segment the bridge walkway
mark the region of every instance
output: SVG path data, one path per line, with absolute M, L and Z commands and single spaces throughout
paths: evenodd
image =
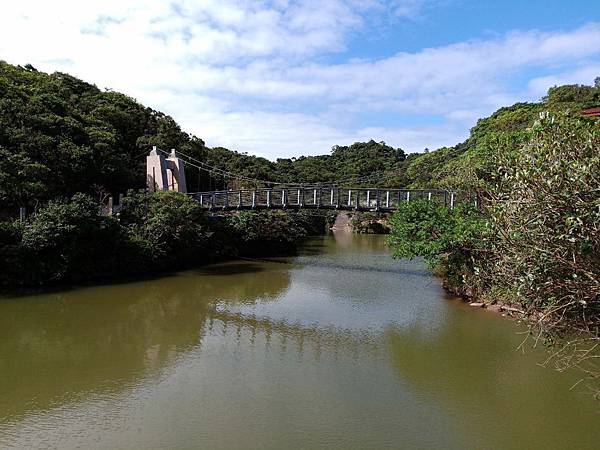
M 203 208 L 210 209 L 233 210 L 264 209 L 290 209 L 313 208 L 344 210 L 379 211 L 393 211 L 403 202 L 408 202 L 418 199 L 433 201 L 445 206 L 454 207 L 454 194 L 446 190 L 438 189 L 408 189 L 317 187 L 292 187 L 288 188 L 268 188 L 214 191 L 189 193 Z

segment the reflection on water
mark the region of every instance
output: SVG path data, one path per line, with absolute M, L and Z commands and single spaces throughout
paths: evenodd
M 0 420 L 31 411 L 32 407 L 43 409 L 85 393 L 118 390 L 146 375 L 157 375 L 157 371 L 172 363 L 178 355 L 200 345 L 204 324 L 212 310 L 211 301 L 223 299 L 235 302 L 263 302 L 275 300 L 289 285 L 289 272 L 276 267 L 271 271 L 268 264 L 257 265 L 249 261 L 218 265 L 198 271 L 201 275 L 191 272 L 145 282 L 88 288 L 56 294 L 0 300 L 0 380 L 4 389 L 0 401 Z M 226 277 L 233 274 L 237 282 L 230 282 Z
M 600 437 L 595 404 L 585 393 L 568 389 L 573 379 L 536 366 L 540 352 L 516 353 L 521 337 L 515 324 L 484 311 L 475 311 L 447 298 L 420 261 L 392 261 L 381 237 L 344 234 L 309 240 L 298 257 L 224 263 L 155 280 L 0 300 L 0 448 L 162 448 L 251 449 L 322 448 L 503 448 L 594 448 Z

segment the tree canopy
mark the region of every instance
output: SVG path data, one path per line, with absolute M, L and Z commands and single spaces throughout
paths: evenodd
M 18 206 L 44 204 L 56 197 L 68 198 L 78 192 L 96 196 L 103 193 L 116 194 L 145 186 L 145 155 L 153 144 L 165 150 L 173 148 L 214 167 L 247 177 L 276 182 L 303 183 L 327 182 L 342 179 L 352 181 L 375 180 L 382 171 L 394 171 L 405 158 L 404 151 L 374 141 L 334 147 L 329 155 L 302 157 L 273 161 L 219 147 L 208 149 L 202 139 L 184 132 L 170 116 L 142 105 L 134 99 L 117 92 L 100 90 L 95 86 L 64 73 L 45 74 L 28 65 L 21 67 L 0 61 L 0 200 L 6 209 Z M 190 169 L 186 173 L 189 189 L 202 190 L 235 187 L 234 180 L 218 174 Z
M 153 145 L 166 150 L 174 148 L 209 165 L 237 175 L 274 182 L 289 183 L 343 182 L 348 185 L 404 187 L 440 187 L 459 188 L 468 180 L 489 172 L 490 150 L 498 140 L 518 142 L 543 110 L 576 111 L 600 104 L 600 86 L 573 85 L 553 87 L 540 103 L 520 103 L 500 109 L 489 117 L 479 120 L 466 141 L 457 145 L 417 154 L 406 155 L 403 150 L 374 140 L 334 146 L 328 154 L 269 160 L 220 147 L 208 148 L 202 139 L 184 132 L 171 116 L 142 105 L 134 99 L 120 93 L 102 89 L 64 73 L 46 74 L 29 65 L 16 67 L 0 60 L 0 209 L 14 211 L 19 206 L 38 206 L 56 198 L 69 198 L 79 192 L 96 197 L 110 193 L 114 195 L 133 189 L 143 188 L 145 183 L 145 155 Z M 205 190 L 241 187 L 250 183 L 229 178 L 217 171 L 201 171 L 191 168 L 186 173 L 189 190 Z

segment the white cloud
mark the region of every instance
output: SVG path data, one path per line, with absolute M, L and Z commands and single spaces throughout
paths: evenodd
M 142 102 L 173 115 L 185 129 L 205 139 L 209 145 L 221 145 L 271 157 L 324 153 L 333 145 L 371 137 L 412 151 L 454 144 L 465 137 L 477 118 L 513 101 L 538 99 L 549 86 L 566 81 L 591 82 L 598 73 L 600 49 L 600 24 L 591 24 L 574 30 L 551 33 L 533 31 L 513 32 L 499 38 L 458 43 L 411 53 L 402 52 L 377 60 L 353 60 L 335 64 L 328 63 L 329 54 L 343 52 L 354 35 L 367 32 L 370 23 L 395 15 L 398 21 L 417 16 L 437 0 L 278 0 L 249 2 L 240 0 L 181 0 L 175 3 L 152 0 L 106 0 L 99 2 L 22 0 L 4 5 L 0 21 L 0 58 L 18 64 L 31 63 L 42 70 L 64 70 L 88 81 L 133 95 Z M 371 126 L 378 117 L 434 116 L 442 120 L 431 126 L 431 119 L 419 125 Z M 533 77 L 528 84 L 516 88 L 512 78 L 542 66 L 547 75 Z M 373 120 L 365 122 L 364 116 L 371 115 Z
M 592 62 L 582 67 L 577 68 L 573 70 L 569 70 L 542 77 L 536 77 L 529 81 L 528 85 L 532 96 L 539 97 L 545 95 L 549 87 L 570 84 L 590 84 L 595 78 L 600 76 L 600 62 Z

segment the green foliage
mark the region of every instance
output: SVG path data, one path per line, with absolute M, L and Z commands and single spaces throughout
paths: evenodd
M 273 242 L 290 243 L 306 235 L 306 229 L 302 227 L 295 214 L 280 210 L 270 210 L 261 212 L 251 211 L 244 211 L 229 217 L 229 223 L 231 227 L 242 240 L 248 242 L 254 241 L 257 242 L 263 239 Z
M 186 195 L 170 191 L 161 192 L 150 195 L 131 191 L 126 198 L 119 219 L 101 214 L 97 201 L 83 194 L 76 194 L 69 200 L 53 200 L 36 212 L 28 223 L 0 222 L 0 285 L 8 286 L 74 282 L 178 269 L 239 255 L 264 255 L 292 250 L 299 239 L 310 234 L 322 234 L 326 229 L 326 223 L 332 219 L 328 214 L 288 211 L 244 212 L 222 217 L 207 218 L 198 204 Z
M 554 114 L 566 112 L 576 115 L 584 108 L 600 105 L 600 86 L 567 85 L 552 88 L 540 103 L 517 103 L 509 107 L 501 108 L 487 118 L 480 119 L 472 129 L 469 137 L 466 141 L 451 148 L 443 148 L 427 153 L 410 155 L 398 172 L 400 185 L 418 188 L 442 187 L 454 190 L 460 195 L 478 193 L 485 196 L 486 186 L 491 180 L 496 167 L 494 162 L 498 149 L 510 149 L 515 150 L 523 146 L 531 137 L 531 128 L 537 121 L 540 113 L 548 111 Z
M 563 324 L 567 319 L 586 324 L 600 320 L 600 136 L 598 128 L 589 122 L 566 115 L 546 115 L 533 127 L 531 139 L 517 151 L 498 151 L 496 161 L 498 172 L 490 190 L 490 203 L 488 208 L 493 232 L 489 256 L 492 260 L 488 274 L 496 285 L 506 287 L 525 308 L 543 312 L 551 320 L 560 315 Z
M 537 336 L 543 333 L 549 343 L 563 342 L 563 347 L 553 353 L 552 359 L 558 368 L 583 367 L 593 377 L 598 377 L 597 367 L 589 365 L 598 357 L 597 347 L 600 339 L 600 139 L 597 119 L 581 117 L 580 110 L 600 104 L 600 83 L 590 86 L 571 85 L 551 88 L 541 103 L 523 103 L 500 109 L 491 116 L 478 122 L 465 142 L 453 148 L 408 157 L 402 174 L 413 187 L 439 186 L 454 189 L 459 202 L 475 194 L 482 208 L 481 215 L 468 213 L 459 219 L 460 208 L 451 211 L 439 210 L 431 205 L 404 205 L 393 218 L 390 242 L 398 257 L 423 256 L 441 272 L 449 289 L 459 294 L 515 303 L 518 308 L 525 311 Z M 566 343 L 560 338 L 570 336 Z
M 50 75 L 30 69 L 12 66 L 0 60 L 0 198 L 3 202 L 3 208 L 14 208 L 18 206 L 33 206 L 58 197 L 69 197 L 78 192 L 94 195 L 100 190 L 116 194 L 132 188 L 141 188 L 145 184 L 143 155 L 151 144 L 167 148 L 175 147 L 198 152 L 205 148 L 203 142 L 182 132 L 177 124 L 169 117 L 145 107 L 125 95 L 113 92 L 104 92 L 93 86 L 66 74 L 58 73 Z
M 564 85 L 550 88 L 547 94 L 543 99 L 546 106 L 553 111 L 557 105 L 562 111 L 576 112 L 581 109 L 600 105 L 600 85 L 591 86 L 581 85 Z
M 21 223 L 16 222 L 0 222 L 0 286 L 8 284 L 22 284 L 17 281 L 22 280 L 29 277 L 26 271 L 26 263 L 21 245 L 23 227 Z
M 404 203 L 390 221 L 393 229 L 389 241 L 397 257 L 422 256 L 445 276 L 447 286 L 461 294 L 495 297 L 500 293 L 502 301 L 512 301 L 529 313 L 536 326 L 553 338 L 557 335 L 583 333 L 590 345 L 581 345 L 581 341 L 573 340 L 574 350 L 562 354 L 561 365 L 577 364 L 589 357 L 590 346 L 597 343 L 600 319 L 600 135 L 597 122 L 569 112 L 575 102 L 580 108 L 598 93 L 598 88 L 568 86 L 551 89 L 545 101 L 555 112 L 538 114 L 527 123 L 512 114 L 527 116 L 531 111 L 528 105 L 520 105 L 513 110 L 504 109 L 495 114 L 494 124 L 480 122 L 476 128 L 476 143 L 449 160 L 443 162 L 442 167 L 453 167 L 462 178 L 455 178 L 459 190 L 478 192 L 482 207 L 480 212 L 460 204 L 452 211 L 426 202 Z M 434 179 L 445 172 L 439 165 L 434 170 Z M 418 157 L 422 161 L 434 161 L 429 154 Z M 420 172 L 419 164 L 411 161 L 413 170 Z M 475 168 L 469 172 L 458 170 L 461 166 Z M 448 151 L 443 149 L 438 157 L 443 160 Z
M 106 219 L 100 215 L 98 204 L 88 197 L 82 194 L 76 194 L 70 201 L 56 200 L 49 202 L 47 206 L 36 213 L 30 225 L 24 229 L 22 238 L 24 246 L 39 249 L 54 249 L 65 246 L 70 242 L 77 241 L 91 229 L 103 227 L 101 222 Z
M 26 263 L 23 274 L 26 284 L 31 280 L 62 281 L 66 279 L 78 280 L 95 271 L 99 274 L 109 271 L 116 262 L 116 255 L 113 251 L 119 242 L 119 226 L 114 219 L 101 215 L 97 203 L 83 194 L 75 194 L 71 200 L 56 200 L 49 202 L 47 206 L 36 213 L 29 224 L 22 229 L 20 247 L 22 260 Z
M 461 153 L 455 148 L 449 148 L 445 147 L 435 151 L 422 154 L 408 160 L 405 169 L 405 178 L 410 181 L 407 187 L 416 188 L 450 187 L 448 184 L 440 181 L 445 180 L 451 171 L 447 166 Z
M 392 247 L 395 257 L 402 258 L 424 257 L 430 266 L 441 270 L 456 288 L 467 287 L 468 279 L 480 269 L 476 266 L 476 257 L 483 248 L 483 239 L 487 232 L 487 223 L 485 217 L 475 208 L 467 204 L 460 204 L 454 210 L 430 201 L 419 200 L 412 202 L 402 203 L 398 209 L 392 216 L 389 222 L 392 228 L 391 234 L 388 238 L 388 244 Z
M 162 191 L 150 196 L 143 193 L 136 193 L 132 192 L 125 198 L 123 211 L 121 215 L 121 223 L 127 230 L 129 238 L 140 245 L 147 253 L 153 265 L 160 267 L 177 266 L 179 261 L 187 261 L 200 254 L 209 246 L 207 242 L 212 233 L 208 229 L 203 213 L 199 205 L 188 196 L 172 191 Z
M 278 180 L 285 182 L 296 182 L 309 183 L 328 182 L 342 180 L 352 184 L 363 185 L 367 184 L 378 186 L 382 184 L 382 179 L 385 172 L 392 172 L 398 169 L 405 158 L 404 151 L 387 145 L 383 142 L 377 142 L 371 140 L 367 142 L 358 142 L 348 146 L 334 146 L 330 155 L 311 156 L 288 159 L 278 159 L 276 165 Z
M 299 240 L 310 235 L 319 235 L 326 232 L 335 219 L 335 213 L 303 210 L 267 210 L 265 211 L 243 211 L 227 216 L 226 223 L 229 233 L 235 240 L 242 241 L 237 244 L 239 254 L 252 255 L 264 253 L 275 253 L 288 252 L 294 248 Z
M 379 213 L 355 211 L 352 215 L 350 223 L 354 232 L 364 234 L 387 234 L 390 230 L 388 223 L 388 215 Z
M 29 199 L 44 197 L 44 183 L 40 180 L 45 177 L 49 170 L 45 165 L 34 161 L 26 155 L 17 153 L 13 153 L 5 149 L 0 146 L 0 200 L 3 204 L 12 205 L 26 205 Z

